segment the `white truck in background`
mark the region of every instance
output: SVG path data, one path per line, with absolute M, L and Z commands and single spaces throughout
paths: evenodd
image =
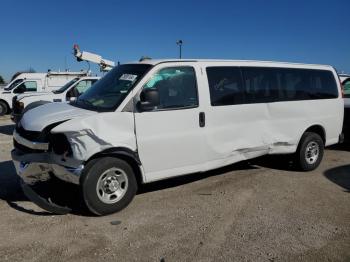
M 46 73 L 21 73 L 14 79 L 3 88 L 0 92 L 0 116 L 4 115 L 12 110 L 12 101 L 13 97 L 19 94 L 26 93 L 32 93 L 46 91 L 46 92 L 53 91 L 60 88 L 68 82 L 78 77 L 88 76 L 90 73 L 86 71 L 74 72 L 67 71 L 61 72 L 57 72 L 49 71 Z
M 94 83 L 100 79 L 100 77 L 93 77 L 90 76 L 86 77 L 78 77 L 73 79 L 60 88 L 56 90 L 51 92 L 47 92 L 25 93 L 14 97 L 12 103 L 12 121 L 16 122 L 20 119 L 23 113 L 29 110 L 44 104 L 54 102 L 67 102 L 78 97 L 90 88 Z

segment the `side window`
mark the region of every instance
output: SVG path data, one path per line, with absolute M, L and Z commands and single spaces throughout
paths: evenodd
M 78 97 L 89 89 L 97 80 L 83 80 L 79 82 L 69 91 L 68 90 L 67 97 Z
M 263 68 L 251 67 L 242 68 L 245 83 L 246 91 L 246 103 L 262 103 L 278 101 L 281 97 L 280 82 L 281 80 L 279 76 L 278 71 L 274 68 Z
M 344 82 L 343 81 L 344 93 L 345 98 L 350 98 L 350 78 Z
M 328 71 L 319 70 L 315 70 L 313 74 L 314 85 L 313 86 L 312 92 L 312 96 L 317 99 L 326 99 L 337 98 L 338 96 L 338 90 L 334 76 L 333 76 L 332 72 Z
M 37 85 L 36 81 L 29 81 L 24 83 L 26 88 L 26 92 L 33 92 L 37 91 Z
M 298 69 L 280 69 L 282 76 L 282 87 L 284 94 L 283 98 L 280 100 L 288 101 L 301 100 L 305 100 L 310 99 L 310 91 L 312 87 L 312 80 L 311 76 L 307 71 Z
M 97 82 L 94 80 L 84 80 L 82 81 L 81 81 L 77 84 L 75 88 L 77 91 L 79 95 L 80 95 L 90 88 L 94 82 Z
M 24 82 L 14 89 L 16 90 L 12 91 L 15 93 L 32 92 L 38 91 L 37 90 L 37 85 L 36 81 L 27 81 L 25 82 Z
M 198 106 L 198 100 L 196 78 L 194 69 L 191 67 L 171 67 L 162 69 L 152 76 L 152 78 L 147 82 L 143 88 L 150 88 L 157 89 L 159 93 L 160 103 L 157 109 L 169 109 Z
M 245 103 L 245 93 L 242 81 L 241 73 L 240 68 L 236 67 L 209 67 L 206 69 L 208 80 L 210 93 L 211 105 L 214 106 L 219 106 L 240 104 Z
M 332 72 L 323 70 L 299 69 L 280 69 L 282 76 L 282 87 L 284 94 L 283 100 L 287 101 L 300 100 L 326 99 L 338 97 L 338 91 L 334 76 L 333 76 Z

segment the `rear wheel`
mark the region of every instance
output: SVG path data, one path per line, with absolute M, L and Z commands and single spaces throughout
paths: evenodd
M 296 161 L 298 165 L 299 168 L 304 171 L 310 171 L 316 169 L 319 165 L 323 157 L 324 151 L 324 144 L 322 139 L 318 134 L 311 132 L 305 132 L 300 141 L 297 152 L 296 153 Z
M 6 103 L 2 101 L 0 101 L 0 116 L 1 116 L 5 115 L 8 111 L 8 107 Z
M 103 157 L 105 158 L 94 159 L 88 163 L 82 177 L 81 183 L 84 202 L 91 212 L 97 215 L 107 215 L 121 210 L 127 206 L 131 202 L 137 191 L 137 182 L 132 168 L 126 161 L 111 157 Z

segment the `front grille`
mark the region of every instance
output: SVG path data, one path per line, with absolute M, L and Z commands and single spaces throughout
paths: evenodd
M 28 140 L 35 142 L 47 142 L 46 136 L 44 132 L 36 131 L 29 131 L 25 130 L 21 125 L 20 128 L 17 124 L 16 128 L 16 132 L 22 137 L 27 139 Z
M 42 150 L 37 150 L 29 148 L 23 145 L 18 143 L 17 141 L 13 139 L 14 148 L 17 150 L 18 150 L 23 153 L 41 153 L 45 151 Z

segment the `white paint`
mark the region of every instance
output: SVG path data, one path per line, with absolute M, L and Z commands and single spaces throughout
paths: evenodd
M 324 128 L 326 135 L 326 145 L 337 144 L 342 128 L 344 102 L 342 98 L 330 99 L 266 103 L 211 107 L 205 67 L 215 65 L 277 67 L 318 69 L 329 70 L 337 77 L 335 70 L 329 66 L 306 65 L 283 63 L 250 61 L 211 61 L 205 60 L 187 61 L 171 61 L 159 64 L 151 59 L 141 63 L 155 63 L 153 67 L 126 98 L 115 112 L 101 113 L 81 109 L 62 103 L 49 104 L 29 111 L 23 117 L 21 123 L 26 130 L 40 131 L 47 125 L 67 119 L 72 119 L 59 125 L 53 129 L 52 133 L 65 133 L 72 147 L 74 158 L 82 161 L 86 161 L 95 154 L 109 148 L 124 147 L 134 151 L 138 151 L 142 165 L 143 178 L 144 182 L 149 182 L 175 176 L 204 171 L 223 166 L 239 161 L 266 154 L 287 153 L 295 152 L 300 139 L 307 128 L 314 125 L 319 125 Z M 125 106 L 133 99 L 137 100 L 143 85 L 161 68 L 185 65 L 195 67 L 198 86 L 199 106 L 195 108 L 174 110 L 167 110 L 152 112 L 122 112 Z M 199 127 L 199 112 L 206 112 L 206 124 L 204 128 Z M 339 94 L 341 91 L 341 85 L 337 82 Z

